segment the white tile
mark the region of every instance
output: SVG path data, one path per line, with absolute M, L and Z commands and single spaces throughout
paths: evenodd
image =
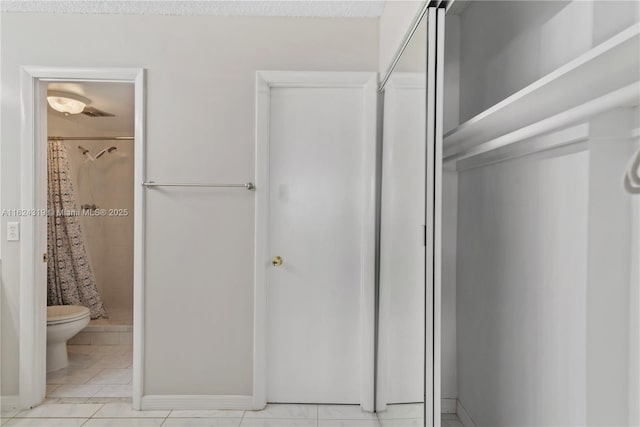
M 442 420 L 442 426 L 445 427 L 464 427 L 464 426 L 461 421 L 457 420 L 445 419 L 446 420 Z
M 86 354 L 80 353 L 69 353 L 69 365 L 67 369 L 68 372 L 73 372 L 79 369 L 86 369 L 90 367 L 102 359 L 104 356 L 91 353 Z
M 371 412 L 364 412 L 359 405 L 318 405 L 318 419 L 325 419 L 348 420 L 378 420 L 375 414 Z
M 298 419 L 317 419 L 318 413 L 317 405 L 301 404 L 268 404 L 264 410 L 258 411 L 246 411 L 244 417 L 245 419 L 250 418 L 263 418 Z
M 132 369 L 113 369 L 107 368 L 103 369 L 87 382 L 89 384 L 117 385 L 122 385 L 129 384 L 132 380 Z
M 232 427 L 236 427 L 240 426 L 241 418 L 167 418 L 162 427 Z
M 10 427 L 81 427 L 87 420 L 87 418 L 15 418 L 10 420 L 3 426 Z
M 94 416 L 94 418 L 153 418 L 168 417 L 170 410 L 137 411 L 132 409 L 132 405 L 127 403 L 106 403 Z
M 60 385 L 48 384 L 46 386 L 46 396 L 49 396 L 51 392 L 52 392 L 58 388 L 60 387 Z
M 174 410 L 170 412 L 169 418 L 242 418 L 244 411 L 242 410 Z
M 68 345 L 90 345 L 92 341 L 92 332 L 80 332 L 75 336 L 71 338 L 68 342 Z
M 377 419 L 369 420 L 356 420 L 352 419 L 342 420 L 334 420 L 336 419 L 327 420 L 320 419 L 318 422 L 318 427 L 380 427 L 380 423 Z
M 129 353 L 133 350 L 131 346 L 111 345 L 97 345 L 91 347 L 95 347 L 94 353 L 104 355 L 120 355 Z
M 99 404 L 44 404 L 30 410 L 26 410 L 19 413 L 16 417 L 43 418 L 88 418 L 94 415 L 103 405 Z
M 96 348 L 95 346 L 87 345 L 68 345 L 67 348 L 68 354 L 79 353 L 83 354 L 87 354 L 95 352 Z
M 242 427 L 317 427 L 317 420 L 305 419 L 274 419 L 276 418 L 269 419 L 247 418 L 245 416 L 240 425 Z
M 95 332 L 92 336 L 91 345 L 120 345 L 120 332 Z
M 131 397 L 133 393 L 132 390 L 132 385 L 128 384 L 126 385 L 110 385 L 100 386 L 100 390 L 92 397 Z
M 123 345 L 132 345 L 133 343 L 133 333 L 131 332 L 120 332 L 119 334 L 120 344 Z
M 125 369 L 131 367 L 133 360 L 132 356 L 126 354 L 121 355 L 106 355 L 101 357 L 93 366 L 103 368 L 110 368 Z
M 101 369 L 90 369 L 75 370 L 71 370 L 64 369 L 47 374 L 47 384 L 52 385 L 75 384 L 84 384 L 96 375 Z
M 93 418 L 85 423 L 83 427 L 160 427 L 164 421 L 164 418 Z
M 63 397 L 59 398 L 55 398 L 55 402 L 57 404 L 72 404 L 87 403 L 88 398 L 86 397 Z M 47 402 L 50 403 L 54 403 L 54 402 Z
M 381 419 L 396 419 L 409 418 L 407 419 L 416 418 L 422 418 L 424 415 L 424 405 L 420 403 L 415 404 L 399 404 L 387 405 L 386 410 L 378 413 L 378 417 Z
M 424 427 L 424 420 L 421 418 L 415 418 L 413 419 L 380 419 L 380 423 L 382 427 Z
M 88 398 L 87 403 L 125 403 L 132 407 L 133 406 L 131 397 L 97 397 Z
M 20 412 L 21 411 L 17 409 L 14 409 L 10 410 L 6 410 L 1 412 L 0 417 L 0 426 L 4 426 L 9 420 Z
M 2 410 L 4 411 L 0 412 L 0 416 L 3 418 L 11 418 L 18 414 L 21 411 L 18 409 L 12 409 L 8 410 Z
M 53 398 L 70 397 L 83 397 L 88 398 L 93 396 L 104 386 L 96 385 L 62 385 L 51 392 L 48 396 Z

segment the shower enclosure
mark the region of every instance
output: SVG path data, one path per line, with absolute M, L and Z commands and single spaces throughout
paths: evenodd
M 85 107 L 87 114 L 66 115 L 52 109 L 48 109 L 48 143 L 50 147 L 57 147 L 65 155 L 67 170 L 64 176 L 73 193 L 67 191 L 70 206 L 77 214 L 65 220 L 73 222 L 80 233 L 78 240 L 86 250 L 86 256 L 82 264 L 84 268 L 91 271 L 96 296 L 101 300 L 105 310 L 99 315 L 92 314 L 92 321 L 83 331 L 70 340 L 70 344 L 132 344 L 133 297 L 133 177 L 134 148 L 133 127 L 133 85 L 117 83 L 90 83 L 58 82 L 49 84 L 49 90 L 56 94 L 74 92 L 86 94 L 85 100 L 92 103 L 91 107 Z M 54 262 L 49 264 L 49 269 L 62 275 L 67 271 L 65 267 Z M 77 256 L 70 259 L 76 263 L 81 261 Z

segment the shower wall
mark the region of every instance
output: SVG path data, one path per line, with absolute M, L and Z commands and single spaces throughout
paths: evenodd
M 81 216 L 81 222 L 98 288 L 110 318 L 110 323 L 131 324 L 133 301 L 133 199 L 134 142 L 110 140 L 104 141 L 95 140 L 79 141 L 65 141 L 69 155 L 72 177 L 79 209 L 84 204 L 95 205 L 102 209 L 126 210 L 129 215 Z M 50 136 L 124 136 L 133 134 L 133 128 L 128 132 L 96 129 L 74 121 L 75 117 L 65 117 L 49 110 L 48 119 L 48 132 Z M 77 147 L 84 146 L 94 156 L 102 150 L 113 146 L 118 149 L 110 153 L 106 153 L 99 159 L 91 163 Z M 95 118 L 101 125 L 109 118 Z

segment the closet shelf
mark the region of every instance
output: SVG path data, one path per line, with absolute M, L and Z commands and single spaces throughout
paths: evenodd
M 640 97 L 640 87 L 637 82 L 640 77 L 640 22 L 630 27 L 491 107 L 444 135 L 444 162 L 458 160 L 490 151 L 507 144 L 496 145 L 494 141 L 509 134 L 513 135 L 523 128 L 536 128 L 536 124 L 552 117 L 566 117 L 566 123 L 558 123 L 558 127 L 577 123 L 588 118 L 565 113 L 577 109 L 587 103 L 596 104 L 601 100 L 609 100 L 609 104 L 602 103 L 602 108 L 609 108 L 614 93 L 626 93 L 626 98 L 619 95 L 620 105 L 635 105 Z M 512 144 L 520 141 L 524 138 L 506 138 L 505 143 Z M 585 114 L 597 114 L 598 108 L 585 109 Z M 539 134 L 550 131 L 541 125 Z M 528 137 L 535 136 L 535 132 L 529 132 Z

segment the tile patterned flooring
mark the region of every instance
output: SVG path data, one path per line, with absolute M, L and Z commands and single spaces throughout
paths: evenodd
M 221 410 L 168 410 L 136 411 L 131 408 L 131 378 L 132 348 L 128 346 L 73 345 L 68 347 L 70 362 L 69 368 L 47 374 L 47 397 L 42 405 L 30 410 L 3 412 L 0 423 L 2 427 L 187 427 L 195 426 L 224 427 L 422 427 L 422 421 L 419 417 L 422 404 L 390 405 L 386 411 L 378 414 L 362 412 L 358 405 L 269 404 L 263 411 Z M 458 418 L 452 414 L 442 414 L 442 427 L 464 427 Z
M 189 427 L 193 426 L 224 427 L 422 427 L 422 419 L 410 418 L 415 415 L 417 405 L 394 405 L 394 409 L 389 413 L 372 414 L 363 412 L 355 405 L 269 404 L 263 411 L 219 410 L 204 411 L 194 410 L 185 411 L 175 410 L 133 411 L 130 402 L 113 401 L 106 403 L 46 403 L 31 410 L 2 414 L 2 427 L 13 427 L 27 426 L 32 427 Z M 455 414 L 442 414 L 442 427 L 464 427 Z
M 130 398 L 132 394 L 132 347 L 119 345 L 68 345 L 69 364 L 67 368 L 52 372 L 47 374 L 47 398 L 44 403 L 101 403 L 100 399 L 109 398 Z

